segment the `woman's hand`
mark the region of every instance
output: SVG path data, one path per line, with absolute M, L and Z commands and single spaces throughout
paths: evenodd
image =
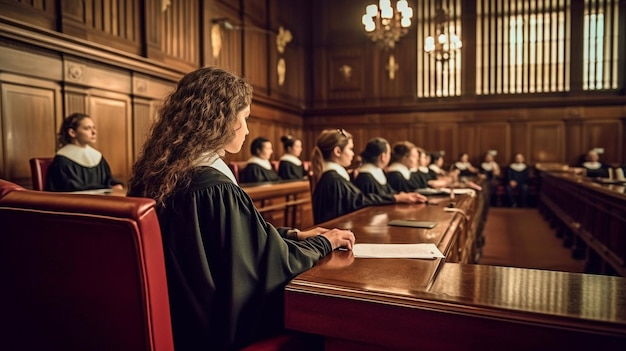
M 344 230 L 335 228 L 327 231 L 320 235 L 325 236 L 330 242 L 332 246 L 333 250 L 339 248 L 344 248 L 350 250 L 352 250 L 355 242 L 355 238 L 354 234 L 349 230 Z
M 113 189 L 120 190 L 124 190 L 124 187 L 120 184 L 115 184 L 117 185 L 113 185 L 112 188 Z
M 315 228 L 305 231 L 301 231 L 297 233 L 297 236 L 298 240 L 304 240 L 309 237 L 314 236 L 316 236 L 324 233 L 330 230 L 330 229 L 325 228 L 321 227 L 315 227 Z

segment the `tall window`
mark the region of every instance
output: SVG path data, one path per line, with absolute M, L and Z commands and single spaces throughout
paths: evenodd
M 570 10 L 569 12 L 570 0 L 534 1 L 519 0 L 515 1 L 504 1 L 482 0 L 477 3 L 476 95 L 558 92 L 568 91 L 570 85 L 569 56 Z
M 618 0 L 585 0 L 584 25 L 583 64 L 583 90 L 595 90 L 618 89 Z
M 462 96 L 461 77 L 462 50 L 451 50 L 445 58 L 440 55 L 425 52 L 425 36 L 433 36 L 436 40 L 442 27 L 437 21 L 436 6 L 441 6 L 445 11 L 447 18 L 444 24 L 444 30 L 448 36 L 452 34 L 462 38 L 461 27 L 461 0 L 422 0 L 417 2 L 416 12 L 418 16 L 417 23 L 418 27 L 417 58 L 417 94 L 419 98 Z

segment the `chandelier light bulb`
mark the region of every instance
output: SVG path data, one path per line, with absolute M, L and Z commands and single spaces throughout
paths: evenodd
M 366 6 L 365 13 L 362 17 L 362 21 L 366 34 L 380 47 L 386 50 L 394 48 L 397 41 L 408 32 L 408 29 L 411 25 L 411 19 L 413 15 L 413 10 L 408 4 L 407 0 L 397 0 L 394 8 L 391 4 L 391 0 L 380 0 L 377 7 L 376 3 Z
M 424 43 L 424 51 L 432 56 L 436 61 L 447 61 L 456 56 L 452 55 L 463 46 L 461 40 L 455 33 L 456 26 L 454 21 L 452 21 L 446 12 L 441 6 L 441 3 L 438 3 L 436 8 L 434 20 L 434 26 L 436 29 L 436 35 L 426 37 Z
M 378 9 L 377 5 L 373 4 L 366 6 L 366 15 L 372 18 L 378 15 Z

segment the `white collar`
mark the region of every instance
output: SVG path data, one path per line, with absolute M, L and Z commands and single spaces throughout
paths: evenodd
M 419 172 L 427 174 L 429 173 L 429 167 L 425 166 L 419 166 L 418 169 Z
M 407 180 L 409 180 L 411 176 L 410 173 L 411 173 L 407 166 L 401 163 L 396 162 L 396 163 L 391 164 L 388 168 L 389 172 L 397 172 L 401 173 L 403 177 Z
M 512 163 L 509 167 L 515 171 L 519 172 L 524 171 L 527 167 L 528 166 L 524 163 Z
M 331 171 L 335 171 L 342 177 L 346 180 L 349 181 L 350 179 L 348 174 L 345 168 L 342 166 L 334 162 L 324 162 L 323 167 L 323 172 Z
M 494 162 L 484 162 L 481 164 L 481 168 L 486 171 L 491 171 L 495 168 L 494 166 Z
M 248 160 L 247 162 L 256 164 L 268 170 L 272 170 L 272 166 L 270 161 L 268 160 L 262 159 L 256 156 L 251 156 Z
M 289 162 L 297 166 L 301 166 L 302 165 L 302 161 L 297 157 L 294 155 L 285 153 L 280 159 L 280 161 L 284 161 Z
M 100 162 L 102 158 L 102 154 L 97 150 L 88 145 L 84 147 L 79 146 L 74 144 L 67 144 L 58 150 L 56 154 L 65 157 L 82 166 L 87 167 L 93 167 L 97 166 Z
M 588 161 L 583 163 L 583 167 L 584 167 L 591 170 L 596 170 L 601 168 L 602 164 L 599 162 L 595 161 L 595 162 Z
M 202 154 L 200 158 L 196 161 L 196 166 L 208 166 L 213 168 L 219 171 L 225 175 L 236 185 L 238 185 L 237 181 L 232 171 L 228 165 L 223 161 L 218 153 L 214 152 L 207 152 Z
M 431 170 L 437 174 L 443 173 L 440 167 L 436 164 L 433 163 L 428 166 L 430 170 Z
M 367 173 L 371 174 L 374 179 L 380 184 L 382 185 L 386 185 L 387 183 L 387 179 L 382 168 L 370 163 L 366 163 L 361 166 L 358 171 L 361 173 Z
M 455 163 L 455 167 L 459 169 L 460 170 L 464 170 L 468 169 L 471 164 L 468 162 L 462 162 L 460 161 Z

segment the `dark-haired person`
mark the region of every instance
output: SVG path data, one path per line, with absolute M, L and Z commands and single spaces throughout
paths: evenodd
M 93 120 L 86 114 L 74 113 L 64 119 L 58 134 L 58 149 L 53 161 L 48 169 L 44 189 L 45 191 L 66 192 L 100 189 L 123 189 L 122 182 L 113 178 L 108 163 L 100 152 L 91 146 L 96 143 L 96 128 Z
M 164 250 L 175 347 L 176 351 L 197 350 L 238 350 L 256 341 L 283 331 L 283 294 L 286 283 L 340 246 L 352 249 L 354 234 L 345 230 L 317 228 L 302 232 L 289 228 L 277 228 L 264 220 L 251 199 L 238 185 L 232 172 L 222 158 L 226 153 L 239 153 L 248 132 L 247 122 L 252 98 L 252 86 L 243 79 L 218 68 L 206 67 L 188 73 L 179 81 L 175 90 L 167 97 L 133 168 L 129 195 L 151 198 L 156 201 Z
M 398 202 L 413 203 L 417 201 L 417 194 L 402 193 L 382 196 L 377 194 L 363 192 L 351 182 L 346 167 L 350 166 L 354 156 L 352 135 L 342 129 L 330 129 L 322 131 L 317 140 L 316 146 L 313 150 L 311 158 L 315 184 L 312 196 L 314 220 L 315 224 L 324 222 L 367 206 L 391 204 Z
M 394 144 L 392 148 L 391 155 L 390 164 L 387 170 L 387 178 L 390 185 L 398 192 L 413 192 L 419 189 L 428 187 L 427 181 L 414 172 L 417 169 L 419 156 L 418 148 L 412 143 L 408 141 L 402 141 Z
M 361 153 L 362 164 L 358 169 L 357 175 L 353 182 L 362 192 L 376 194 L 385 197 L 399 193 L 389 185 L 385 174 L 384 169 L 389 163 L 391 156 L 390 144 L 384 138 L 374 138 L 367 142 L 365 149 Z M 423 195 L 415 194 L 417 202 L 423 202 L 427 200 Z
M 469 177 L 478 175 L 479 171 L 470 163 L 469 158 L 469 154 L 465 153 L 461 153 L 459 156 L 458 161 L 453 164 L 452 168 L 459 170 L 459 177 Z
M 303 149 L 301 140 L 290 135 L 280 137 L 285 152 L 280 159 L 278 170 L 278 176 L 282 179 L 303 179 L 305 175 L 303 164 L 300 158 Z
M 430 154 L 423 149 L 418 147 L 418 166 L 413 175 L 421 178 L 429 187 L 434 188 L 441 188 L 450 185 L 452 181 L 450 177 L 439 177 L 429 166 L 431 162 Z
M 273 168 L 270 159 L 273 152 L 272 143 L 267 139 L 263 137 L 256 137 L 251 144 L 250 149 L 252 156 L 248 159 L 246 167 L 241 171 L 239 175 L 241 183 L 271 182 L 280 180 L 280 178 Z

